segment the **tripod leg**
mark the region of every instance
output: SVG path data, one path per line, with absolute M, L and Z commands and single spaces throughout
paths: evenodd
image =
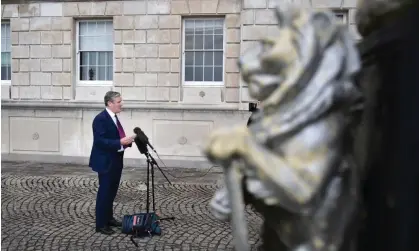
M 151 169 L 152 185 L 152 194 L 153 208 L 153 212 L 155 212 L 155 200 L 154 185 L 154 166 L 155 165 L 151 164 Z
M 147 197 L 146 208 L 148 214 L 149 212 L 149 175 L 150 163 L 148 158 L 147 160 Z

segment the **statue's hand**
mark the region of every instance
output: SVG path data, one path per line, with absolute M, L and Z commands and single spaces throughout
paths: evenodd
M 244 155 L 247 151 L 248 146 L 247 141 L 249 135 L 247 127 L 240 126 L 232 129 L 222 129 L 218 130 L 211 134 L 208 143 L 205 148 L 204 151 L 210 161 L 218 164 L 225 165 L 232 161 L 235 158 L 239 158 Z

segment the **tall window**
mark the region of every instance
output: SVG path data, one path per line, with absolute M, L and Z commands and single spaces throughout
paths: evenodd
M 79 21 L 77 24 L 77 29 L 78 33 L 77 37 L 78 79 L 80 84 L 106 84 L 111 85 L 113 78 L 113 29 L 112 20 L 89 20 L 87 21 Z
M 185 85 L 223 85 L 224 59 L 224 20 L 219 18 L 201 18 L 193 19 L 189 18 L 184 20 L 183 41 L 183 80 Z
M 10 84 L 11 78 L 11 50 L 10 27 L 10 23 L 2 22 L 1 25 L 1 79 L 2 83 L 6 84 Z

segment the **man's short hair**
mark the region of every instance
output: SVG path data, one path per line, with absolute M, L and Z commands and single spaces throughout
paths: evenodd
M 108 101 L 113 102 L 115 98 L 119 97 L 122 95 L 118 92 L 113 91 L 109 91 L 105 94 L 104 99 L 105 106 L 108 106 Z

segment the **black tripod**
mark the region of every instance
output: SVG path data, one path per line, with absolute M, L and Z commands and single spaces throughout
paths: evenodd
M 152 194 L 153 206 L 152 211 L 155 212 L 155 207 L 154 178 L 154 166 L 157 166 L 160 171 L 170 185 L 172 185 L 170 181 L 161 169 L 155 160 L 147 150 L 145 153 L 144 153 L 147 159 L 147 198 L 146 207 L 147 213 L 149 213 L 150 201 L 149 203 L 150 198 L 149 193 L 149 185 L 150 169 L 151 171 Z M 176 218 L 172 217 L 167 217 L 165 218 L 160 218 L 160 221 L 165 220 L 173 220 Z

